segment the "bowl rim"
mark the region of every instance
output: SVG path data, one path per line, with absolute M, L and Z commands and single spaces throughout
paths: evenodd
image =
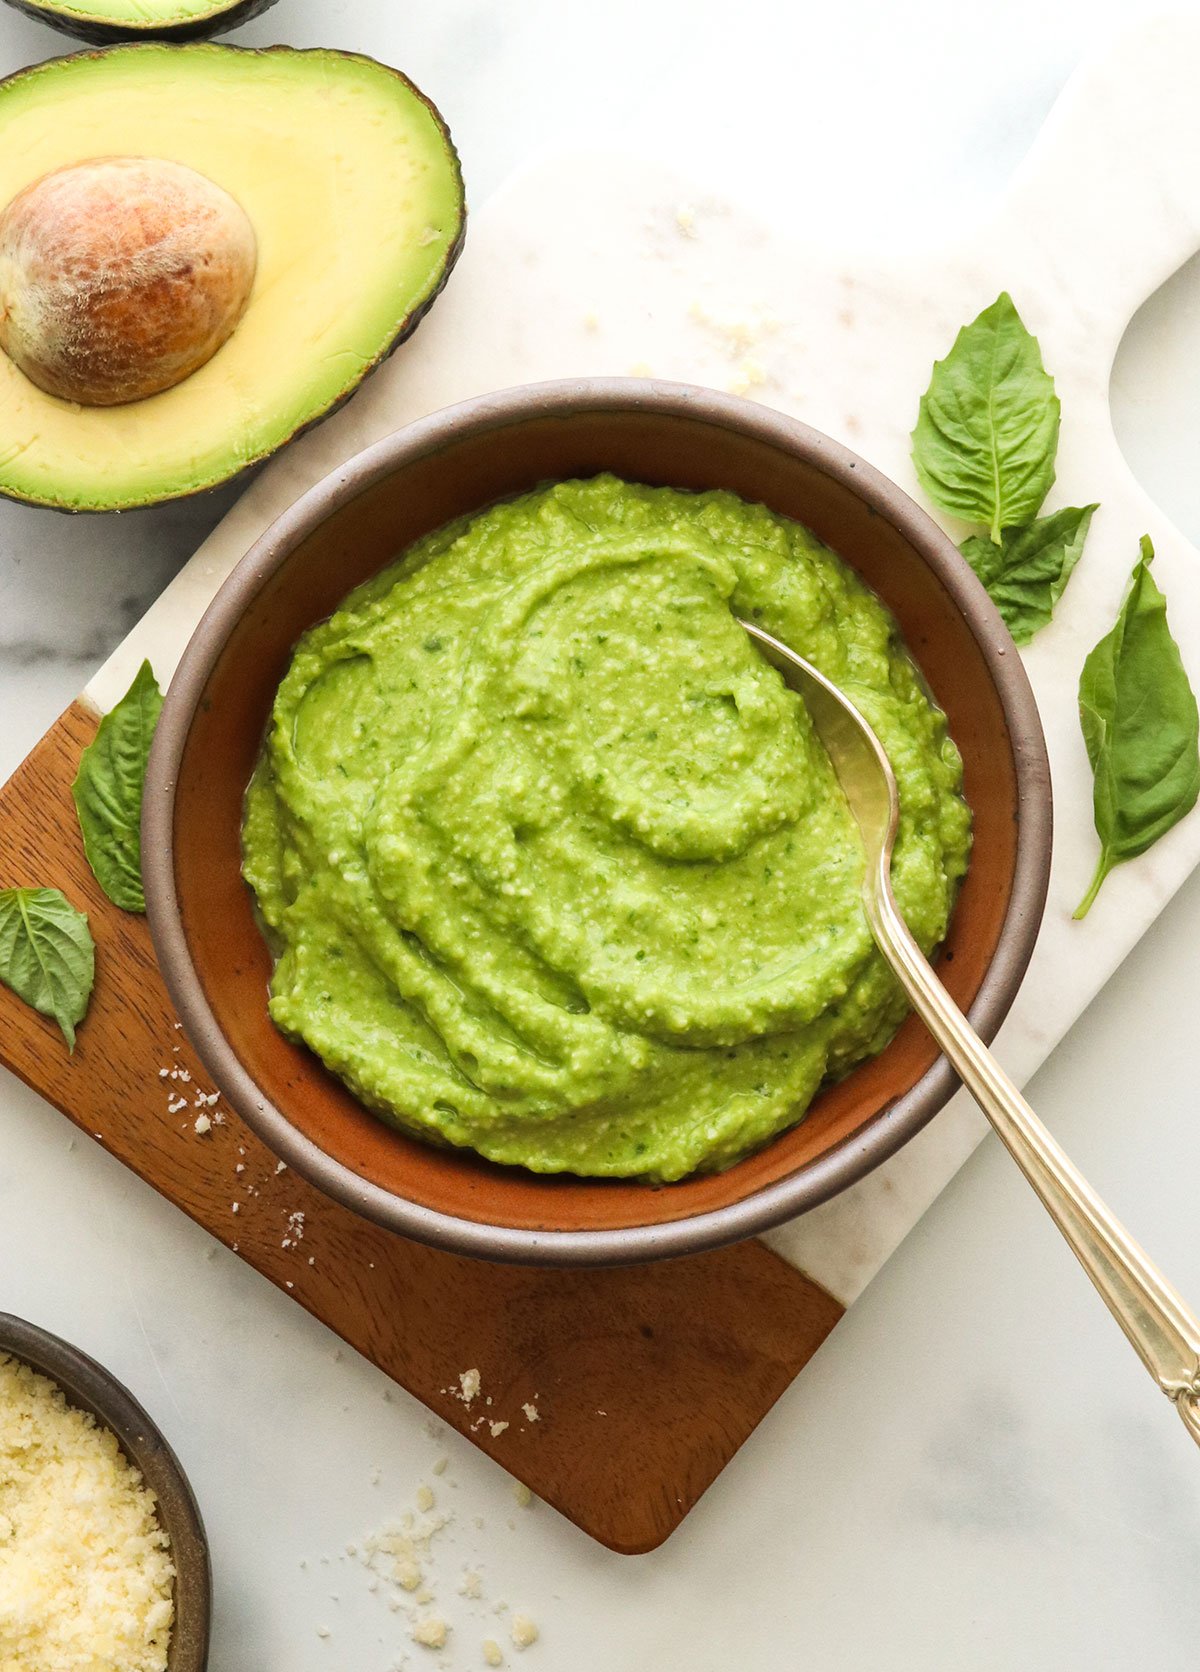
M 1010 739 L 1016 781 L 1017 841 L 1010 900 L 997 945 L 968 1016 L 985 1043 L 993 1038 L 1014 1000 L 1037 939 L 1049 884 L 1052 837 L 1052 794 L 1047 750 L 1033 691 L 1008 630 L 975 573 L 931 516 L 883 473 L 832 438 L 770 407 L 698 386 L 637 378 L 579 378 L 523 385 L 474 397 L 410 423 L 364 449 L 306 490 L 264 531 L 226 577 L 191 636 L 169 686 L 151 749 L 143 799 L 142 854 L 149 925 L 160 969 L 187 1035 L 230 1104 L 272 1151 L 325 1193 L 385 1228 L 454 1253 L 524 1264 L 581 1266 L 629 1264 L 699 1252 L 751 1237 L 805 1213 L 863 1178 L 929 1123 L 961 1083 L 942 1055 L 912 1087 L 873 1116 L 862 1129 L 797 1171 L 722 1207 L 662 1223 L 589 1230 L 543 1230 L 497 1226 L 424 1207 L 360 1177 L 297 1130 L 263 1094 L 228 1042 L 204 995 L 187 947 L 175 884 L 173 830 L 175 785 L 190 727 L 208 680 L 230 634 L 259 591 L 310 533 L 384 478 L 471 430 L 476 435 L 531 419 L 633 409 L 714 424 L 789 453 L 846 488 L 895 529 L 928 565 L 967 620 L 999 699 Z
M 155 1493 L 159 1520 L 167 1533 L 176 1570 L 175 1615 L 168 1652 L 168 1672 L 205 1672 L 208 1662 L 212 1609 L 212 1575 L 209 1545 L 195 1495 L 175 1451 L 142 1405 L 109 1369 L 67 1340 L 17 1315 L 0 1311 L 0 1356 L 10 1356 L 57 1385 L 71 1406 L 87 1411 L 116 1436 L 122 1452 Z

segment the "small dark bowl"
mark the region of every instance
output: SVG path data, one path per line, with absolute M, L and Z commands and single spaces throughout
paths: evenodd
M 124 1455 L 139 1471 L 156 1496 L 159 1519 L 169 1538 L 176 1575 L 174 1587 L 175 1619 L 168 1652 L 168 1672 L 202 1672 L 207 1667 L 211 1617 L 211 1570 L 208 1546 L 198 1507 L 177 1457 L 146 1411 L 108 1370 L 66 1341 L 28 1322 L 0 1312 L 0 1355 L 18 1359 L 56 1384 L 71 1405 L 88 1412 L 115 1434 Z
M 482 397 L 412 425 L 359 455 L 299 499 L 261 538 L 226 581 L 196 631 L 170 686 L 152 750 L 145 789 L 142 853 L 151 930 L 164 976 L 186 1031 L 229 1102 L 280 1157 L 337 1200 L 397 1232 L 466 1254 L 543 1264 L 617 1264 L 698 1251 L 749 1236 L 808 1210 L 862 1177 L 932 1119 L 958 1083 L 921 1023 L 910 1016 L 884 1052 L 820 1094 L 801 1123 L 725 1172 L 656 1188 L 640 1182 L 541 1176 L 412 1139 L 368 1113 L 316 1058 L 273 1027 L 265 1003 L 272 962 L 239 871 L 242 798 L 295 640 L 414 540 L 451 520 L 549 480 L 611 472 L 631 480 L 692 490 L 724 487 L 806 524 L 857 570 L 894 613 L 964 756 L 965 790 L 976 820 L 973 858 L 941 957 L 940 975 L 985 1039 L 995 1034 L 1017 991 L 1039 928 L 1050 868 L 1051 806 L 1047 756 L 1034 699 L 1011 638 L 987 595 L 948 537 L 896 486 L 834 441 L 767 408 L 698 388 L 622 379 L 562 382 Z

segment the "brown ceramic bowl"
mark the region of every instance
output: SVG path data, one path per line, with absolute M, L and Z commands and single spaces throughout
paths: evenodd
M 208 1546 L 198 1507 L 176 1455 L 144 1409 L 107 1369 L 66 1341 L 24 1320 L 0 1312 L 0 1355 L 18 1359 L 56 1384 L 71 1405 L 88 1412 L 115 1435 L 125 1456 L 139 1471 L 156 1496 L 159 1521 L 168 1534 L 176 1575 L 174 1588 L 175 1620 L 168 1651 L 168 1672 L 203 1672 L 208 1663 L 211 1610 L 211 1572 Z
M 940 961 L 940 975 L 986 1040 L 996 1032 L 1016 993 L 1039 930 L 1051 857 L 1051 806 L 1047 754 L 1033 697 L 1012 641 L 988 597 L 948 538 L 902 491 L 836 442 L 769 409 L 698 388 L 622 379 L 561 382 L 483 397 L 416 423 L 367 450 L 303 496 L 260 539 L 227 580 L 196 631 L 170 687 L 151 756 L 145 794 L 143 856 L 150 923 L 163 972 L 186 1030 L 227 1099 L 277 1154 L 337 1200 L 402 1234 L 468 1254 L 546 1264 L 626 1263 L 695 1251 L 747 1237 L 810 1209 L 863 1176 L 926 1124 L 958 1084 L 922 1026 L 910 1017 L 884 1052 L 820 1095 L 801 1124 L 727 1171 L 666 1186 L 536 1175 L 405 1137 L 365 1110 L 316 1058 L 275 1029 L 265 1007 L 271 961 L 238 869 L 242 796 L 259 750 L 272 700 L 298 636 L 417 538 L 448 521 L 546 481 L 611 471 L 631 480 L 688 489 L 727 488 L 808 525 L 858 571 L 893 611 L 965 758 L 965 791 L 975 816 L 975 851 Z

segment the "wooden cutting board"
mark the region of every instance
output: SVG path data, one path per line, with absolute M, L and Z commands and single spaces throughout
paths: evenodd
M 844 1310 L 816 1285 L 758 1242 L 655 1267 L 573 1273 L 490 1265 L 446 1254 L 391 1236 L 323 1196 L 277 1160 L 218 1099 L 178 1027 L 157 968 L 145 919 L 121 912 L 103 897 L 87 866 L 69 792 L 81 750 L 94 736 L 99 714 L 81 700 L 68 709 L 0 793 L 0 874 L 6 886 L 54 883 L 88 914 L 98 950 L 95 995 L 72 1057 L 55 1027 L 0 987 L 0 1058 L 98 1142 L 591 1536 L 619 1553 L 647 1552 L 670 1534 L 827 1335 Z M 458 1377 L 470 1368 L 481 1371 L 481 1392 L 465 1405 Z M 206 1134 L 195 1131 L 200 1116 L 214 1123 Z
M 53 1029 L 0 990 L 0 1058 L 134 1170 L 591 1535 L 617 1551 L 648 1551 L 669 1535 L 978 1141 L 983 1124 L 961 1097 L 916 1140 L 859 1186 L 771 1237 L 787 1262 L 759 1243 L 645 1270 L 574 1274 L 487 1267 L 405 1243 L 357 1219 L 290 1174 L 229 1115 L 206 1136 L 195 1132 L 197 1086 L 209 1092 L 169 1010 L 144 923 L 115 911 L 96 891 L 81 851 L 68 792 L 81 748 L 146 655 L 164 682 L 204 609 L 239 556 L 299 491 L 398 424 L 480 390 L 542 377 L 639 371 L 742 389 L 837 435 L 912 489 L 906 436 L 931 365 L 963 323 L 1007 286 L 1038 336 L 1064 402 L 1056 503 L 1102 501 L 1085 555 L 1055 620 L 1025 657 L 1047 729 L 1059 822 L 1046 928 L 999 1049 L 1019 1080 L 1032 1073 L 1200 858 L 1200 815 L 1180 825 L 1148 856 L 1114 876 L 1083 926 L 1069 921 L 1095 860 L 1087 767 L 1075 719 L 1074 685 L 1085 652 L 1110 625 L 1142 531 L 1154 534 L 1175 630 L 1200 685 L 1200 557 L 1147 499 L 1126 469 L 1112 434 L 1106 387 L 1113 353 L 1134 308 L 1200 244 L 1200 28 L 1175 19 L 1138 31 L 1075 76 L 1002 207 L 988 224 L 961 229 L 947 249 L 899 257 L 802 246 L 641 160 L 552 158 L 513 184 L 476 219 L 450 290 L 421 332 L 340 414 L 273 462 L 0 795 L 0 883 L 57 883 L 91 913 L 100 955 L 94 1006 L 70 1059 Z M 468 1407 L 456 1395 L 460 1373 L 478 1367 L 484 1386 Z

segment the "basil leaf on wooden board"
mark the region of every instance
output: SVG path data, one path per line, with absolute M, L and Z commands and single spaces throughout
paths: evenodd
M 42 888 L 11 888 L 0 891 L 0 980 L 37 1011 L 56 1020 L 72 1052 L 75 1046 L 75 1028 L 86 1013 L 94 981 L 95 956 L 87 916 L 75 908 L 58 889 Z
M 1085 916 L 1112 867 L 1142 854 L 1193 808 L 1200 793 L 1200 727 L 1196 700 L 1167 622 L 1165 599 L 1149 571 L 1154 552 L 1149 536 L 1142 536 L 1140 556 L 1114 628 L 1089 654 L 1080 677 L 1079 698 L 1081 725 L 1094 776 L 1094 819 L 1102 850 L 1095 876 L 1074 917 Z
M 1080 508 L 1067 507 L 1020 529 L 1006 530 L 999 545 L 986 536 L 972 536 L 959 548 L 991 596 L 1018 646 L 1027 644 L 1038 630 L 1047 624 L 1082 552 L 1096 504 Z
M 1007 291 L 960 332 L 946 358 L 935 363 L 930 386 L 921 400 L 917 424 L 912 434 L 914 464 L 924 490 L 940 509 L 987 529 L 994 543 L 999 544 L 1004 529 L 1030 521 L 1037 513 L 1053 481 L 1061 409 L 1052 379 L 1045 371 L 1036 339 L 1027 331 Z
M 149 663 L 144 661 L 127 693 L 102 720 L 94 741 L 84 749 L 72 790 L 89 864 L 106 895 L 120 908 L 134 913 L 146 910 L 141 871 L 140 823 L 146 762 L 163 698 Z

